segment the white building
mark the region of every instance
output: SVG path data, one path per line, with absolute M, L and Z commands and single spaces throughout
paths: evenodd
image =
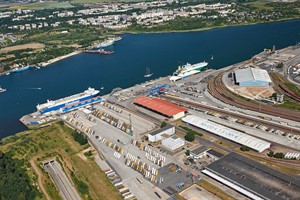
M 249 135 L 224 126 L 218 124 L 194 115 L 189 115 L 181 120 L 189 124 L 217 135 L 221 137 L 229 140 L 239 144 L 244 145 L 260 153 L 267 149 L 272 145 L 268 142 L 254 137 Z
M 168 125 L 160 129 L 154 131 L 150 133 L 148 133 L 148 138 L 149 142 L 154 142 L 162 140 L 164 137 L 161 136 L 164 134 L 169 135 L 169 136 L 174 134 L 175 132 L 175 127 L 169 124 Z
M 173 137 L 170 137 L 166 139 L 162 140 L 162 145 L 167 148 L 173 150 L 177 149 L 183 146 L 184 146 L 185 142 L 184 140 L 176 136 L 171 136 Z

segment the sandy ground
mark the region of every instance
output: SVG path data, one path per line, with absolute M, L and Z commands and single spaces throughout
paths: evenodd
M 275 93 L 274 89 L 270 86 L 264 87 L 257 87 L 253 86 L 245 87 L 239 86 L 237 87 L 233 87 L 235 93 L 236 93 L 247 98 L 256 99 L 262 98 L 266 98 L 270 97 L 273 93 Z
M 208 200 L 212 199 L 216 200 L 220 200 L 221 199 L 206 190 L 195 184 L 193 185 L 181 192 L 180 193 L 181 196 L 188 200 Z
M 29 44 L 19 45 L 18 45 L 7 47 L 0 49 L 0 53 L 3 53 L 16 50 L 29 49 L 27 48 L 37 49 L 44 48 L 45 45 L 40 43 L 27 43 Z

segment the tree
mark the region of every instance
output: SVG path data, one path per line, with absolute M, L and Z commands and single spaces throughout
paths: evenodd
M 190 150 L 186 150 L 185 154 L 188 156 L 190 155 Z
M 162 128 L 168 125 L 167 124 L 166 122 L 162 122 L 161 124 L 161 128 Z
M 185 140 L 190 141 L 190 142 L 194 141 L 195 137 L 195 134 L 192 132 L 188 131 L 186 135 L 185 136 Z

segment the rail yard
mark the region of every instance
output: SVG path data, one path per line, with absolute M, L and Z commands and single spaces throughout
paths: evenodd
M 170 77 L 162 77 L 124 89 L 116 89 L 110 94 L 99 97 L 93 87 L 86 90 L 94 93 L 90 100 L 85 98 L 83 102 L 74 101 L 63 105 L 56 110 L 48 108 L 49 112 L 45 115 L 46 110 L 40 110 L 21 119 L 24 124 L 30 126 L 34 125 L 43 126 L 54 120 L 61 120 L 67 125 L 86 136 L 91 146 L 98 152 L 99 156 L 97 163 L 124 199 L 141 199 L 145 200 L 160 199 L 176 199 L 176 195 L 182 195 L 187 199 L 199 199 L 200 193 L 209 198 L 216 194 L 216 199 L 222 199 L 221 193 L 225 193 L 234 199 L 284 199 L 285 194 L 277 195 L 281 192 L 279 185 L 284 185 L 284 189 L 291 199 L 295 198 L 300 190 L 299 176 L 300 172 L 300 102 L 299 86 L 294 80 L 291 84 L 290 79 L 297 80 L 288 71 L 299 66 L 300 44 L 277 51 L 264 51 L 251 59 L 219 70 L 205 70 L 200 73 L 194 72 L 190 75 L 176 82 L 170 81 Z M 266 97 L 249 99 L 230 89 L 228 82 L 237 88 L 248 87 L 254 88 L 261 86 L 272 89 L 276 92 Z M 275 182 L 269 183 L 265 182 L 264 190 L 257 187 L 259 174 Z M 248 77 L 244 74 L 240 78 L 237 71 L 241 69 L 255 71 L 253 77 Z M 213 189 L 204 186 L 194 185 L 200 181 L 213 185 L 219 190 L 218 196 Z M 238 168 L 238 164 L 252 171 L 249 173 Z M 293 107 L 284 107 L 285 102 L 293 103 Z M 270 76 L 270 82 L 265 80 L 264 75 Z M 185 191 L 192 191 L 193 197 Z M 278 63 L 282 63 L 281 68 L 277 67 Z M 242 173 L 241 178 L 235 174 Z M 190 135 L 196 136 L 189 140 Z M 258 172 L 253 171 L 254 167 Z

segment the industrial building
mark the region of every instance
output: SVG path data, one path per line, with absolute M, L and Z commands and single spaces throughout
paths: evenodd
M 161 114 L 169 118 L 171 118 L 175 120 L 181 118 L 185 116 L 185 111 L 186 113 L 188 109 L 181 107 L 169 102 L 162 100 L 158 98 L 151 98 L 143 96 L 142 96 L 135 99 L 134 103 L 148 109 Z
M 149 142 L 156 142 L 161 140 L 165 137 L 162 136 L 165 134 L 169 136 L 173 135 L 175 132 L 175 127 L 169 124 L 167 125 L 166 126 L 162 128 L 149 133 L 148 134 L 148 138 Z
M 234 72 L 234 74 L 235 82 L 240 86 L 270 86 L 268 85 L 272 82 L 268 73 L 266 70 L 259 69 L 248 67 L 249 68 L 239 69 Z
M 207 175 L 232 188 L 248 197 L 252 199 L 259 200 L 268 199 L 272 200 L 276 200 L 299 199 L 300 195 L 300 179 L 295 178 L 286 174 L 280 172 L 259 163 L 234 152 L 227 155 L 208 165 L 202 172 Z
M 173 150 L 177 149 L 185 145 L 185 141 L 182 139 L 176 136 L 172 136 L 172 137 L 167 138 L 163 140 L 162 141 L 162 145 L 167 148 Z
M 205 156 L 206 156 L 206 152 L 211 149 L 205 146 L 201 146 L 195 149 L 190 152 L 190 157 L 194 159 L 199 159 Z
M 229 140 L 239 144 L 244 145 L 260 153 L 267 149 L 271 146 L 271 143 L 265 141 L 246 134 L 227 127 L 221 125 L 205 119 L 199 117 L 194 115 L 190 115 L 183 118 L 181 120 L 185 122 L 196 127 L 204 130 L 217 135 L 221 137 Z

